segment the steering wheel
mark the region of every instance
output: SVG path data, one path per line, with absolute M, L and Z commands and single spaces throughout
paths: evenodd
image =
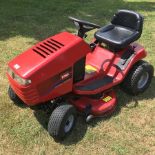
M 75 18 L 70 16 L 69 18 L 72 22 L 73 20 L 73 22 L 78 29 L 78 36 L 82 38 L 85 36 L 85 33 L 96 28 L 100 28 L 100 26 L 96 24 L 86 21 Z

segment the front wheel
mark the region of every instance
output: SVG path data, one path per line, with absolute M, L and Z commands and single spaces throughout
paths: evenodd
M 154 72 L 154 70 L 153 66 L 148 63 L 148 62 L 141 60 L 137 62 L 133 67 L 127 76 L 122 83 L 121 86 L 122 89 L 129 94 L 133 95 L 137 95 L 144 92 L 149 86 L 151 82 Z
M 20 99 L 11 87 L 10 85 L 8 89 L 8 94 L 9 98 L 13 101 L 14 104 L 20 107 L 24 107 L 25 106 L 24 102 Z
M 76 120 L 76 110 L 74 106 L 67 104 L 66 105 L 62 105 L 57 107 L 52 113 L 49 120 L 48 127 L 48 131 L 51 136 L 57 141 L 60 141 L 64 139 L 72 130 L 75 124 Z

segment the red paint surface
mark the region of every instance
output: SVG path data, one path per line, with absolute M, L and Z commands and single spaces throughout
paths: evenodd
M 76 94 L 88 95 L 98 93 L 113 87 L 118 84 L 123 80 L 134 63 L 146 56 L 146 52 L 143 47 L 137 44 L 131 44 L 131 46 L 135 46 L 135 55 L 130 62 L 126 68 L 121 72 L 112 64 L 117 64 L 120 59 L 121 55 L 127 50 L 125 49 L 116 53 L 114 53 L 98 45 L 93 52 L 90 49 L 88 44 L 83 40 L 79 37 L 74 35 L 67 32 L 62 32 L 39 43 L 34 46 L 18 56 L 8 63 L 9 66 L 16 74 L 25 79 L 29 79 L 33 82 L 27 86 L 23 86 L 19 84 L 8 75 L 8 78 L 11 86 L 15 92 L 26 104 L 30 105 L 34 105 L 62 96 L 67 93 L 72 92 Z M 75 62 L 84 57 L 86 55 L 86 63 L 93 66 L 97 69 L 96 73 L 91 76 L 86 75 L 84 80 L 77 83 L 73 84 L 72 76 L 68 79 L 62 83 L 53 88 L 55 82 L 54 78 L 62 80 L 62 77 L 68 75 L 68 73 L 63 73 L 66 69 L 71 68 L 71 76 L 73 73 L 73 66 Z M 97 78 L 104 78 L 105 74 L 115 78 L 114 79 L 113 82 L 100 88 L 96 90 L 90 91 L 80 91 L 75 88 L 79 85 L 85 85 L 86 83 L 96 79 Z M 56 50 L 51 53 L 51 52 L 46 49 L 44 49 L 45 52 L 40 51 L 43 57 L 33 51 L 33 49 L 40 48 L 46 43 L 50 42 L 53 38 L 57 42 L 56 44 L 59 48 L 55 46 Z M 116 100 L 114 95 L 112 102 L 104 104 L 99 101 L 89 101 L 95 106 L 94 113 L 101 113 L 111 105 L 115 104 Z M 85 100 L 89 99 L 81 96 L 81 100 L 74 104 L 80 109 L 83 105 Z M 21 67 L 18 69 L 14 69 L 14 64 L 17 64 Z M 107 62 L 102 65 L 105 60 Z
M 90 114 L 97 116 L 102 115 L 107 112 L 110 111 L 115 108 L 116 104 L 116 96 L 114 91 L 110 91 L 104 94 L 104 97 L 103 97 L 100 99 L 94 99 L 87 97 L 81 97 L 80 99 L 76 100 L 72 100 L 70 101 L 79 111 L 84 112 L 84 111 L 86 107 L 91 105 L 92 108 L 91 109 Z M 112 99 L 111 100 L 107 102 L 103 101 L 103 98 L 107 97 L 108 96 L 110 96 Z
M 120 70 L 116 68 L 116 66 L 124 52 L 126 52 L 126 49 L 120 51 L 116 53 L 114 53 L 108 50 L 98 46 L 95 50 L 94 52 L 90 53 L 87 55 L 86 64 L 93 66 L 97 69 L 97 72 L 91 76 L 88 76 L 86 75 L 84 80 L 79 82 L 78 83 L 74 85 L 73 91 L 75 94 L 88 95 L 92 94 L 96 94 L 113 87 L 113 86 L 117 85 L 123 81 L 123 80 L 127 75 L 130 69 L 137 61 L 142 59 L 146 56 L 146 52 L 144 48 L 141 45 L 134 43 L 129 46 L 135 46 L 134 52 L 135 54 L 125 69 L 121 71 Z M 113 77 L 113 82 L 106 85 L 97 89 L 89 91 L 79 90 L 77 89 L 79 85 L 80 86 L 90 83 L 94 80 L 102 78 L 107 75 Z M 105 63 L 104 62 L 106 61 L 107 59 L 107 62 Z M 103 63 L 105 64 L 103 65 L 102 65 Z

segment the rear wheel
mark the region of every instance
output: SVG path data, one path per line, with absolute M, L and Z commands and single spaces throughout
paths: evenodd
M 56 108 L 52 113 L 49 120 L 48 127 L 48 131 L 51 136 L 57 141 L 60 141 L 64 139 L 72 130 L 75 124 L 76 120 L 76 110 L 74 106 L 67 104 L 66 105 L 62 105 Z
M 137 62 L 133 67 L 127 76 L 122 83 L 121 86 L 122 89 L 129 94 L 134 95 L 138 95 L 139 93 L 143 93 L 149 86 L 151 82 L 153 75 L 154 71 L 153 66 L 148 63 L 148 62 L 141 60 Z
M 8 93 L 9 97 L 14 103 L 16 105 L 20 107 L 23 107 L 25 105 L 23 101 L 20 99 L 11 87 L 12 86 L 9 86 Z

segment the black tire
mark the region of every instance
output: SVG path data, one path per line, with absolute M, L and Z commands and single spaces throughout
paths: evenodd
M 18 97 L 11 87 L 12 86 L 9 86 L 8 91 L 8 95 L 10 99 L 14 102 L 14 104 L 20 107 L 21 107 L 25 106 L 24 102 Z
M 149 86 L 151 82 L 154 72 L 154 70 L 153 66 L 148 63 L 148 62 L 141 60 L 139 61 L 133 66 L 131 70 L 128 74 L 124 80 L 121 84 L 121 88 L 127 93 L 131 95 L 137 95 L 144 92 Z M 145 80 L 144 82 L 142 79 L 143 77 Z M 140 81 L 141 78 L 141 82 Z M 141 85 L 139 84 L 141 83 Z
M 75 107 L 71 105 L 67 104 L 59 106 L 52 112 L 52 113 L 49 119 L 48 127 L 48 131 L 50 135 L 54 138 L 55 141 L 62 141 L 72 130 L 75 125 L 77 115 Z M 72 122 L 69 122 L 69 119 L 72 118 Z M 69 123 L 73 123 L 71 124 L 69 124 Z M 69 126 L 69 128 L 66 127 Z M 67 126 L 67 122 L 68 124 Z M 66 130 L 67 129 L 69 130 Z

